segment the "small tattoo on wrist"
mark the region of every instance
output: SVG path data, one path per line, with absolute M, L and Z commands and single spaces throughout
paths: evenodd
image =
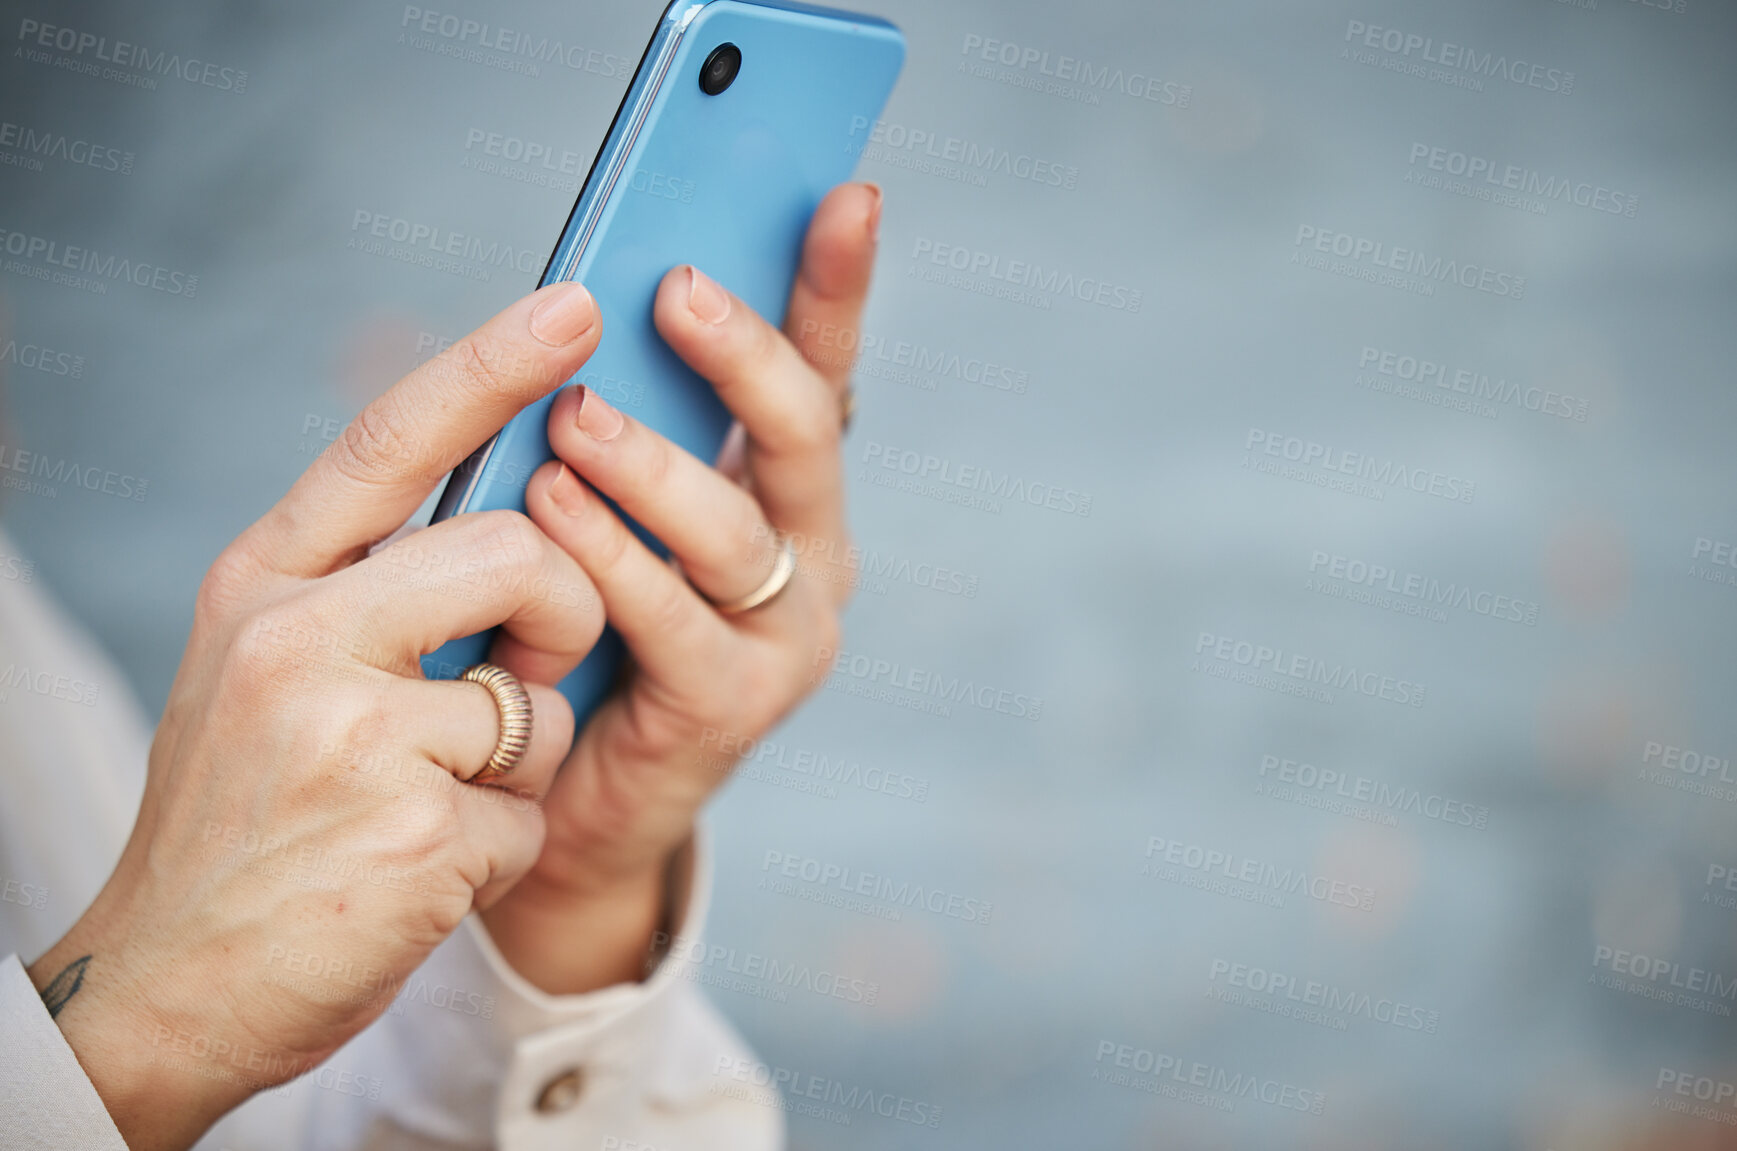
M 41 997 L 51 1017 L 55 1019 L 64 1007 L 82 987 L 85 972 L 93 957 L 87 954 L 67 965 L 49 984 L 41 993 Z

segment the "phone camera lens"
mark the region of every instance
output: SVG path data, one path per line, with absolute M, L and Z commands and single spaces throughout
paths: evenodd
M 700 71 L 699 84 L 703 92 L 709 95 L 717 95 L 729 87 L 738 75 L 742 60 L 741 51 L 733 43 L 723 43 L 714 49 L 706 58 Z

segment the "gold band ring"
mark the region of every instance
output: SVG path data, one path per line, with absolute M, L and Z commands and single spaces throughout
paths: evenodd
M 760 587 L 746 595 L 731 601 L 713 603 L 716 610 L 725 615 L 738 615 L 767 604 L 779 595 L 789 583 L 797 567 L 797 558 L 794 546 L 788 538 L 781 538 L 781 545 L 772 570 Z
M 468 668 L 459 679 L 478 684 L 490 691 L 498 708 L 500 733 L 494 750 L 485 766 L 467 781 L 481 783 L 510 774 L 518 765 L 529 745 L 532 729 L 532 708 L 528 694 L 519 678 L 504 669 L 490 663 L 481 663 Z

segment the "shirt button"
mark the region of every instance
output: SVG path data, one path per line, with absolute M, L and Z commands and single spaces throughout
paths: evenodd
M 535 1103 L 536 1110 L 543 1114 L 556 1114 L 569 1110 L 578 1102 L 583 1086 L 583 1076 L 580 1069 L 573 1068 L 555 1077 L 544 1086 Z

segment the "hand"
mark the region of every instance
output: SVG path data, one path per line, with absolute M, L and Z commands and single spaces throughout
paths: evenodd
M 531 680 L 553 681 L 575 666 L 599 636 L 603 618 L 595 588 L 576 562 L 521 515 L 499 512 L 461 516 L 368 553 L 418 508 L 435 483 L 518 410 L 570 377 L 595 347 L 601 324 L 589 295 L 574 284 L 550 286 L 515 304 L 374 401 L 274 507 L 218 557 L 199 591 L 191 637 L 153 745 L 142 809 L 118 867 L 87 913 L 29 972 L 127 1142 L 134 1149 L 184 1147 L 248 1094 L 310 1070 L 383 1011 L 421 960 L 473 909 L 494 902 L 536 859 L 545 830 L 538 801 L 571 743 L 573 713 L 556 691 L 530 683 L 535 727 L 527 755 L 500 786 L 465 783 L 490 757 L 500 728 L 495 700 L 476 684 L 424 681 L 418 659 L 445 641 L 503 623 Z
M 587 724 L 548 795 L 548 840 L 531 874 L 482 918 L 514 968 L 545 990 L 568 994 L 641 977 L 662 904 L 666 862 L 691 834 L 697 810 L 724 780 L 742 741 L 761 736 L 822 681 L 837 645 L 840 610 L 853 587 L 840 442 L 852 355 L 872 271 L 881 195 L 872 185 L 843 185 L 824 199 L 812 221 L 782 334 L 698 271 L 681 266 L 664 277 L 654 306 L 657 328 L 674 350 L 714 386 L 744 432 L 717 471 L 583 389 L 569 389 L 552 404 L 548 436 L 559 458 L 535 473 L 526 492 L 530 518 L 588 571 L 633 658 L 628 679 Z M 802 556 L 798 572 L 776 600 L 741 615 L 723 615 L 713 606 L 755 591 L 773 568 L 780 532 L 793 538 Z M 609 496 L 671 549 L 680 571 L 647 549 L 596 493 Z M 532 670 L 506 642 L 490 658 L 523 676 Z

